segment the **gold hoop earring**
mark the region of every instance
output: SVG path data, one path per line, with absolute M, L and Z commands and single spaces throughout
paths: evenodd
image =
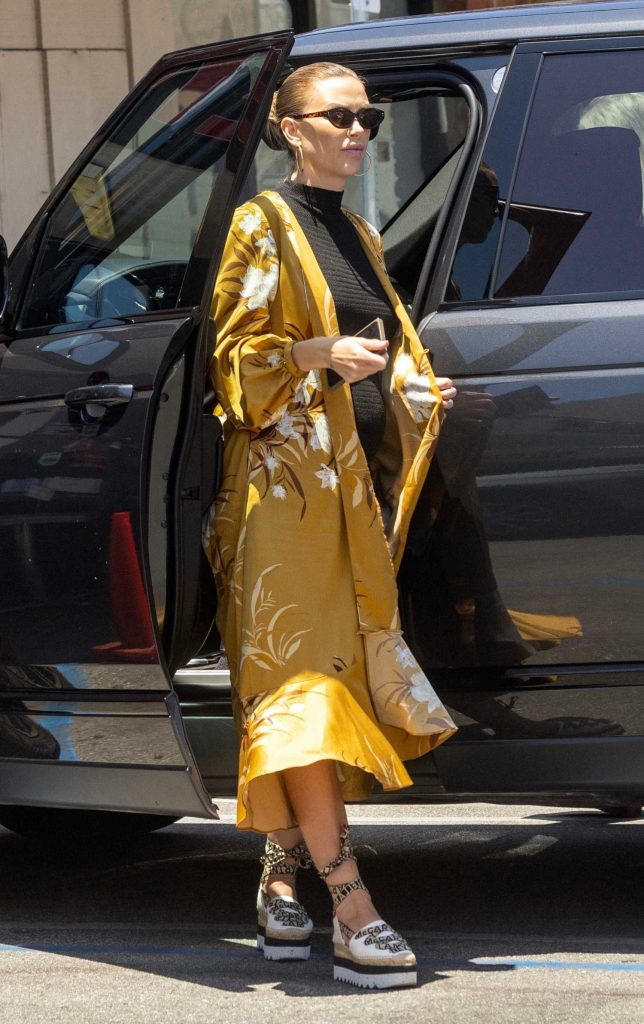
M 370 152 L 367 151 L 366 154 L 369 160 L 369 164 L 365 171 L 357 172 L 354 176 L 358 177 L 360 176 L 364 176 L 369 173 L 371 169 L 373 161 Z
M 295 158 L 297 169 L 300 173 L 304 173 L 304 161 L 303 156 L 302 149 L 301 145 L 295 147 Z

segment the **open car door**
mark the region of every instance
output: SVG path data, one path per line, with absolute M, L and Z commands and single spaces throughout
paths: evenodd
M 203 415 L 206 359 L 213 343 L 207 323 L 210 297 L 228 225 L 269 109 L 271 98 L 292 43 L 292 33 L 284 32 L 182 51 L 163 57 L 99 131 L 35 219 L 12 255 L 10 303 L 0 340 L 0 805 L 136 811 L 172 816 L 213 814 L 187 740 L 171 682 L 172 670 L 199 647 L 201 633 L 200 524 L 216 482 L 215 447 L 217 420 Z

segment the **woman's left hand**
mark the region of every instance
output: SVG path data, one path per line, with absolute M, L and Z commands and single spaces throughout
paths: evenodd
M 444 404 L 444 408 L 447 410 L 452 408 L 457 394 L 457 390 L 450 378 L 436 377 L 436 382 L 441 392 Z

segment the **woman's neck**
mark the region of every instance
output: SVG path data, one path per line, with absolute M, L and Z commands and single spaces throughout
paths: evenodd
M 310 172 L 296 172 L 295 176 L 288 179 L 291 184 L 300 185 L 332 191 L 343 192 L 346 185 L 346 177 L 338 176 L 327 176 L 314 174 Z
M 287 179 L 282 187 L 282 194 L 317 217 L 327 218 L 337 216 L 342 213 L 343 192 L 316 187 L 298 183 Z

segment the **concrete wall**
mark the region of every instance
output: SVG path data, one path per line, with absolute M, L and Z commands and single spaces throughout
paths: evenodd
M 276 29 L 290 24 L 290 6 L 283 0 L 151 0 L 0 0 L 0 230 L 11 249 L 53 186 L 104 119 L 161 54 L 171 50 Z

